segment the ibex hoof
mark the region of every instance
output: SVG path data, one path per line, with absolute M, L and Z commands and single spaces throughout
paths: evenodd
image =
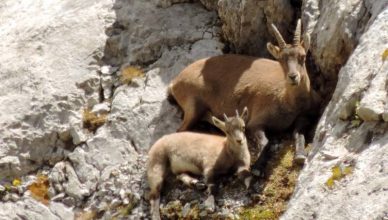
M 206 189 L 207 188 L 206 184 L 205 184 L 201 182 L 196 182 L 194 185 L 194 186 L 196 189 L 201 191 Z
M 252 178 L 252 176 L 248 176 L 250 177 L 246 177 L 244 180 L 244 182 L 246 189 L 250 189 L 249 188 L 251 184 Z
M 294 161 L 298 164 L 304 165 L 303 164 L 305 163 L 306 157 L 305 155 L 297 154 L 296 156 L 295 154 Z

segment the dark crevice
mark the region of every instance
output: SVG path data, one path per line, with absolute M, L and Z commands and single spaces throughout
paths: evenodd
M 133 139 L 129 139 L 130 142 L 134 149 L 137 153 L 141 153 L 140 152 L 138 148 L 137 145 Z

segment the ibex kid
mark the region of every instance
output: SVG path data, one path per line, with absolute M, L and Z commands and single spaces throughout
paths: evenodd
M 160 219 L 159 207 L 160 199 L 160 193 L 162 189 L 162 185 L 167 172 L 171 171 L 184 183 L 188 185 L 194 185 L 199 181 L 190 174 L 203 176 L 209 196 L 213 196 L 215 188 L 214 179 L 216 175 L 225 174 L 231 170 L 236 170 L 238 176 L 243 179 L 248 189 L 251 180 L 250 171 L 250 155 L 248 149 L 245 133 L 245 123 L 248 113 L 246 106 L 240 117 L 236 109 L 237 116 L 229 118 L 224 114 L 224 122 L 212 116 L 213 123 L 227 135 L 225 137 L 214 135 L 189 132 L 183 132 L 166 135 L 157 141 L 151 148 L 149 152 L 149 157 L 147 165 L 147 176 L 150 188 L 150 200 L 152 220 Z

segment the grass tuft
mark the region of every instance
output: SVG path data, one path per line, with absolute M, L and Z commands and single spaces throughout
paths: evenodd
M 50 199 L 48 195 L 49 181 L 47 176 L 46 175 L 38 174 L 37 179 L 36 181 L 28 186 L 28 190 L 31 192 L 31 196 L 36 200 L 46 205 L 48 205 Z
M 96 113 L 90 112 L 92 111 L 88 109 L 84 109 L 83 116 L 83 127 L 91 131 L 95 132 L 97 129 L 97 128 L 101 126 L 106 122 L 107 118 L 107 114 L 103 114 L 97 115 Z
M 162 219 L 182 219 L 182 207 L 183 209 L 181 202 L 179 200 L 168 202 L 166 206 L 160 209 L 160 213 L 162 217 Z
M 240 213 L 240 218 L 246 220 L 250 219 L 267 220 L 278 219 L 286 209 L 287 203 L 291 196 L 294 190 L 299 172 L 302 168 L 298 164 L 294 163 L 294 156 L 295 152 L 292 144 L 285 146 L 271 158 L 265 168 L 265 175 L 263 191 L 256 200 L 254 205 L 243 208 Z
M 134 78 L 138 77 L 142 77 L 144 76 L 144 72 L 140 69 L 136 67 L 132 66 L 128 66 L 121 70 L 121 74 L 120 79 L 121 83 L 126 84 L 130 84 Z

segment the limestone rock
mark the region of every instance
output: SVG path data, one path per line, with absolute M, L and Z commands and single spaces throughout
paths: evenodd
M 387 89 L 386 89 L 388 85 L 386 84 L 387 80 L 387 73 L 381 70 L 387 69 L 386 62 L 375 62 L 378 67 L 380 64 L 380 69 L 375 69 L 378 72 L 372 73 L 371 77 L 373 77 L 367 90 L 361 99 L 360 105 L 358 111 L 358 116 L 365 121 L 379 121 L 382 117 L 384 110 L 385 104 L 388 99 Z M 379 54 L 375 54 L 375 59 L 378 60 Z
M 52 212 L 48 207 L 41 203 L 31 198 L 27 198 L 19 201 L 15 203 L 11 202 L 4 202 L 0 203 L 0 219 L 42 219 L 44 216 L 44 219 L 53 220 L 60 220 L 61 218 Z
M 72 166 L 68 163 L 66 163 L 65 166 L 65 172 L 66 180 L 63 184 L 64 190 L 66 194 L 72 197 L 78 201 L 81 201 L 84 197 L 89 195 L 90 191 L 80 182 L 77 175 Z
M 311 32 L 311 51 L 314 61 L 321 73 L 326 88 L 322 88 L 326 93 L 334 89 L 337 81 L 337 74 L 342 66 L 346 63 L 353 51 L 356 47 L 362 35 L 370 26 L 372 22 L 387 5 L 387 2 L 381 1 L 366 0 L 344 1 L 338 1 L 327 3 L 321 0 L 308 0 L 303 2 L 302 11 L 303 25 L 310 34 Z
M 93 107 L 92 112 L 98 114 L 107 114 L 110 110 L 110 104 L 106 102 L 102 102 L 104 103 L 100 103 L 94 106 Z
M 51 202 L 50 204 L 50 208 L 51 212 L 55 214 L 55 215 L 59 217 L 59 219 L 74 219 L 74 214 L 72 210 L 64 205 L 65 204 L 55 202 Z
M 79 126 L 74 126 L 70 128 L 70 134 L 72 138 L 72 142 L 74 145 L 78 145 L 85 142 L 89 137 L 88 132 L 84 129 Z
M 192 0 L 102 1 L 39 1 L 27 0 L 21 4 L 6 0 L 0 3 L 1 35 L 0 73 L 0 177 L 30 174 L 22 178 L 26 183 L 32 181 L 38 172 L 49 176 L 51 201 L 48 207 L 32 199 L 29 193 L 5 194 L 0 205 L 0 219 L 72 219 L 76 209 L 93 210 L 102 214 L 101 219 L 119 218 L 130 219 L 149 218 L 149 208 L 147 200 L 147 182 L 144 176 L 148 149 L 161 136 L 175 131 L 181 122 L 180 110 L 166 100 L 166 89 L 171 79 L 190 63 L 201 58 L 222 54 L 225 47 L 221 37 L 230 45 L 231 51 L 255 55 L 268 56 L 265 45 L 268 41 L 275 42 L 268 29 L 268 24 L 274 22 L 289 42 L 298 12 L 296 1 L 218 0 Z M 321 0 L 306 0 L 302 11 L 304 28 L 312 33 L 312 59 L 323 73 L 323 81 L 329 80 L 348 59 L 348 63 L 340 71 L 337 89 L 318 126 L 312 153 L 300 179 L 298 187 L 283 218 L 287 219 L 334 218 L 384 218 L 386 199 L 386 178 L 387 138 L 383 120 L 387 121 L 386 64 L 381 59 L 382 48 L 387 48 L 387 36 L 381 32 L 387 24 L 387 1 L 359 0 L 337 1 L 334 5 Z M 221 185 L 222 200 L 216 201 L 215 216 L 234 217 L 239 207 L 251 203 L 247 192 L 236 183 L 227 189 Z M 203 193 L 172 183 L 178 187 L 167 192 L 166 201 L 190 199 L 183 208 L 182 213 L 173 213 L 174 216 L 185 215 L 206 199 Z M 331 167 L 349 160 L 354 163 L 353 173 L 335 184 L 335 188 L 329 190 L 322 186 L 329 176 Z M 106 123 L 93 132 L 82 129 L 82 112 L 85 107 L 99 113 L 109 113 Z M 123 85 L 118 78 L 117 70 L 129 65 L 139 67 L 145 74 L 128 85 Z M 358 127 L 349 128 L 350 120 L 355 114 L 355 105 L 359 101 L 358 115 L 365 121 Z M 374 204 L 374 207 L 362 206 L 363 203 Z M 204 218 L 210 213 L 201 210 Z M 349 200 L 342 199 L 350 194 Z
M 276 42 L 268 30 L 271 23 L 274 23 L 282 34 L 288 43 L 291 39 L 289 33 L 294 33 L 294 24 L 291 22 L 294 20 L 295 10 L 292 6 L 289 1 L 276 0 L 264 1 L 249 0 L 245 1 L 227 0 L 219 0 L 217 10 L 223 24 L 222 29 L 224 38 L 229 42 L 233 52 L 259 56 L 269 56 L 266 47 L 267 41 Z
M 317 128 L 312 151 L 306 167 L 301 172 L 296 190 L 282 219 L 382 219 L 387 217 L 386 206 L 388 202 L 388 195 L 386 190 L 388 181 L 388 172 L 386 168 L 388 147 L 388 135 L 385 121 L 376 121 L 378 116 L 382 113 L 382 103 L 387 100 L 386 87 L 382 86 L 385 82 L 388 70 L 388 65 L 381 60 L 382 48 L 388 47 L 388 35 L 379 31 L 385 27 L 388 16 L 387 2 L 382 1 L 342 1 L 338 4 L 332 4 L 322 7 L 323 12 L 317 21 L 323 23 L 317 27 L 328 27 L 322 24 L 325 23 L 334 29 L 338 27 L 328 22 L 333 22 L 340 17 L 342 22 L 341 11 L 335 10 L 338 15 L 330 18 L 326 16 L 334 12 L 331 7 L 342 7 L 342 10 L 350 10 L 344 5 L 352 3 L 354 7 L 350 16 L 345 19 L 348 29 L 344 28 L 349 37 L 359 35 L 359 43 L 353 45 L 355 48 L 344 67 L 340 71 L 336 90 L 319 123 Z M 351 128 L 349 119 L 340 119 L 341 110 L 347 107 L 352 101 L 361 99 L 359 113 L 360 117 L 366 121 L 361 126 Z M 342 179 L 334 182 L 334 188 L 329 188 L 326 183 L 330 177 L 332 168 L 344 162 L 352 162 L 353 172 Z M 367 28 L 354 30 L 355 26 L 350 25 L 357 18 L 361 19 L 356 13 L 360 4 L 365 4 L 370 12 L 367 22 Z M 320 31 L 321 35 L 317 36 L 318 50 L 322 50 L 320 40 L 327 35 Z M 328 159 L 321 152 L 335 156 Z M 337 56 L 336 52 L 329 56 Z M 328 32 L 335 31 L 329 28 Z M 329 58 L 327 62 L 333 62 Z
M 165 51 L 176 48 L 181 48 L 185 45 L 188 45 L 202 39 L 205 32 L 212 29 L 217 20 L 215 12 L 210 12 L 206 10 L 199 4 L 176 4 L 164 9 L 156 7 L 155 3 L 151 1 L 136 1 L 129 4 L 125 1 L 120 0 L 115 2 L 115 8 L 117 17 L 116 22 L 109 34 L 111 35 L 107 42 L 105 53 L 105 59 L 111 64 L 143 64 L 148 65 L 153 63 L 159 59 Z M 129 36 L 131 40 L 127 40 Z
M 58 144 L 58 135 L 69 132 L 70 126 L 70 118 L 89 101 L 87 93 L 95 91 L 86 91 L 82 89 L 82 83 L 94 77 L 96 73 L 90 70 L 97 67 L 99 55 L 101 57 L 106 38 L 103 31 L 114 19 L 111 9 L 111 1 L 68 1 L 64 0 L 57 2 L 44 1 L 40 2 L 29 0 L 20 4 L 6 0 L 1 3 L 0 11 L 2 23 L 0 51 L 8 51 L 0 54 L 0 74 L 1 80 L 0 91 L 0 137 L 0 162 L 2 166 L 0 170 L 0 176 L 15 175 L 23 175 L 39 167 L 42 163 L 52 160 L 51 164 L 63 159 L 65 155 L 56 155 L 53 161 L 52 157 Z M 4 161 L 7 156 L 9 161 Z

